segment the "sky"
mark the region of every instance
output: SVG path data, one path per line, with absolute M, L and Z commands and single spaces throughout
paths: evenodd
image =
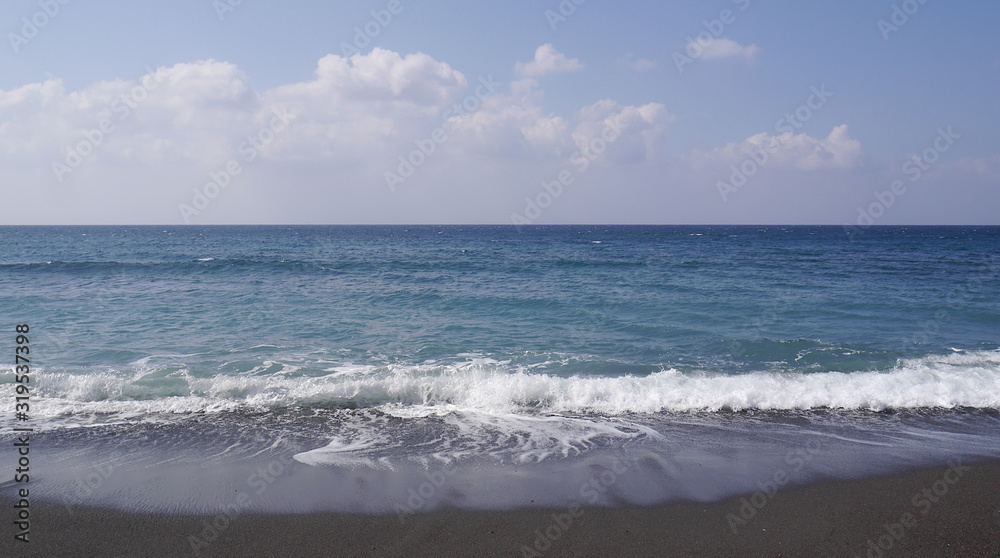
M 900 224 L 1000 224 L 1000 33 L 1000 3 L 990 1 L 852 0 L 833 2 L 738 0 L 685 1 L 525 0 L 474 3 L 445 0 L 382 0 L 347 2 L 235 0 L 117 1 L 7 0 L 0 7 L 0 187 L 4 208 L 0 224 L 826 224 L 859 227 Z

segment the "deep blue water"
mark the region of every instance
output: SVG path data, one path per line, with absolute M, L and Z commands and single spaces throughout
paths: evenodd
M 299 462 L 314 466 L 389 467 L 400 461 L 427 463 L 487 456 L 498 465 L 583 457 L 596 448 L 641 444 L 662 457 L 674 446 L 705 439 L 690 430 L 659 440 L 681 421 L 726 421 L 734 413 L 780 412 L 802 417 L 825 413 L 820 429 L 849 415 L 852 429 L 901 431 L 930 429 L 950 447 L 990 455 L 1000 401 L 1000 227 L 873 227 L 851 238 L 841 227 L 722 226 L 553 226 L 516 228 L 496 226 L 0 227 L 0 328 L 29 323 L 36 378 L 32 410 L 33 423 L 62 444 L 78 439 L 93 447 L 98 432 L 136 437 L 152 424 L 175 427 L 208 420 L 224 439 L 242 439 L 245 454 L 270 443 L 258 435 L 279 423 Z M 873 411 L 951 421 L 946 411 L 980 416 L 948 427 L 857 418 Z M 9 400 L 14 388 L 10 368 L 0 378 L 0 396 Z M 934 453 L 942 445 L 924 444 L 906 455 Z M 898 435 L 892 447 L 913 445 Z

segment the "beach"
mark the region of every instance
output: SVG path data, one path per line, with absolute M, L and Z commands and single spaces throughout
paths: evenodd
M 5 209 L 0 225 L 0 557 L 699 557 L 872 558 L 942 556 L 1000 558 L 1000 152 L 995 92 L 1000 83 L 998 2 L 606 2 L 563 0 L 479 3 L 379 0 L 372 2 L 152 2 L 33 0 L 0 3 L 10 45 L 0 79 L 0 151 Z
M 649 507 L 596 508 L 508 511 L 449 510 L 423 514 L 378 516 L 330 513 L 302 514 L 245 514 L 224 523 L 211 516 L 142 514 L 81 507 L 32 504 L 31 543 L 14 543 L 8 530 L 1 547 L 5 556 L 361 556 L 411 557 L 466 556 L 544 556 L 589 557 L 612 556 L 812 556 L 847 557 L 936 556 L 993 557 L 1000 555 L 1000 461 L 953 467 L 938 467 L 854 481 L 829 482 L 780 490 L 743 523 L 735 520 L 754 496 L 749 494 L 714 503 L 679 503 Z
M 839 227 L 622 226 L 514 227 L 489 226 L 282 227 L 28 227 L 0 240 L 0 267 L 5 273 L 0 305 L 12 314 L 9 338 L 30 361 L 0 374 L 0 397 L 13 412 L 0 426 L 0 467 L 11 476 L 0 484 L 0 498 L 19 500 L 15 489 L 31 489 L 25 529 L 13 522 L 22 509 L 6 505 L 2 555 L 83 556 L 998 556 L 1000 348 L 996 340 L 1000 270 L 994 255 L 1000 228 L 885 226 L 850 242 Z M 30 468 L 30 481 L 13 479 L 16 468 Z

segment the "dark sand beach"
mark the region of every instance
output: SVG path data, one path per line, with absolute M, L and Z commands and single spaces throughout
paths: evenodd
M 575 518 L 566 509 L 483 512 L 456 510 L 406 516 L 368 516 L 336 514 L 270 515 L 240 515 L 213 533 L 205 529 L 213 517 L 133 514 L 110 510 L 31 504 L 30 544 L 14 543 L 10 521 L 5 521 L 2 556 L 234 556 L 564 556 L 568 557 L 637 556 L 839 556 L 848 557 L 931 556 L 1000 557 L 1000 462 L 986 462 L 957 469 L 935 468 L 855 481 L 829 482 L 779 491 L 772 497 L 756 496 L 756 512 L 748 519 L 751 494 L 716 503 L 682 503 L 652 507 L 574 509 Z M 555 541 L 542 540 L 546 533 Z M 10 501 L 3 505 L 11 513 Z

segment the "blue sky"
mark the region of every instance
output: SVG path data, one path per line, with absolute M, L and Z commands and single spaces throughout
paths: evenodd
M 628 2 L 534 0 L 490 3 L 414 0 L 326 3 L 213 0 L 102 2 L 15 0 L 0 6 L 5 43 L 0 50 L 0 142 L 4 197 L 22 210 L 4 213 L 3 223 L 768 223 L 879 224 L 1000 223 L 1000 140 L 996 99 L 1000 90 L 1000 43 L 994 30 L 1000 8 L 995 2 L 850 1 L 834 3 L 738 1 Z M 472 109 L 457 116 L 448 109 L 465 100 Z M 341 46 L 357 42 L 361 48 L 345 57 Z

